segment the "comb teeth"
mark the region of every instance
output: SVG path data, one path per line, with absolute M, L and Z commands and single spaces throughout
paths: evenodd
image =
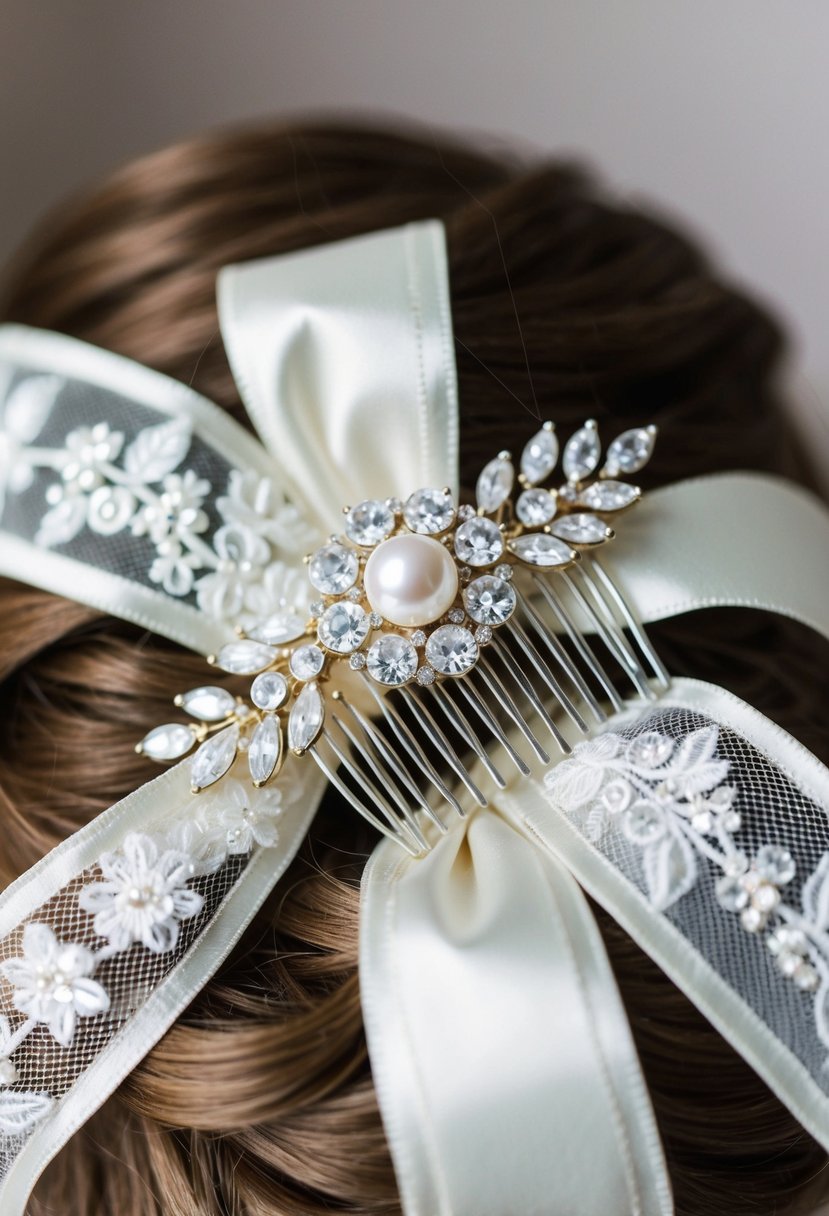
M 592 557 L 585 557 L 576 569 L 554 583 L 532 574 L 523 593 L 518 591 L 516 611 L 467 674 L 422 687 L 415 682 L 382 693 L 364 671 L 361 680 L 377 713 L 370 716 L 340 693 L 334 694 L 338 706 L 310 753 L 354 808 L 378 829 L 415 855 L 429 847 L 422 825 L 427 819 L 442 833 L 452 818 L 488 805 L 489 791 L 506 786 L 500 755 L 511 770 L 523 776 L 551 762 L 551 755 L 569 753 L 570 743 L 607 719 L 603 702 L 616 712 L 628 698 L 653 698 L 648 670 L 661 686 L 668 678 L 644 631 L 610 576 Z

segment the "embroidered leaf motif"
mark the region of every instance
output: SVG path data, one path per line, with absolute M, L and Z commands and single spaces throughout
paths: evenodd
M 7 1136 L 19 1135 L 29 1130 L 47 1114 L 53 1105 L 53 1100 L 46 1093 L 21 1093 L 16 1091 L 6 1090 L 0 1092 L 0 1133 Z
M 49 547 L 66 544 L 75 538 L 84 526 L 87 514 L 87 500 L 85 496 L 79 496 L 63 499 L 43 515 L 34 543 L 43 547 Z
M 714 758 L 718 740 L 718 727 L 713 724 L 694 732 L 684 739 L 678 751 L 670 763 L 662 772 L 665 777 L 673 777 L 682 793 L 686 796 L 707 792 L 724 780 L 728 772 L 729 764 L 727 760 Z
M 124 468 L 133 480 L 146 484 L 159 481 L 178 466 L 188 451 L 191 439 L 191 430 L 189 422 L 181 417 L 142 430 L 125 451 L 124 458 Z
M 64 382 L 62 378 L 54 375 L 38 375 L 26 378 L 16 386 L 6 401 L 5 410 L 5 425 L 9 432 L 21 443 L 31 443 L 39 434 L 46 422 Z
M 685 836 L 679 832 L 667 834 L 653 844 L 646 847 L 642 855 L 643 867 L 648 897 L 652 905 L 659 911 L 665 911 L 694 887 L 698 875 L 694 851 Z
M 829 930 L 829 853 L 824 853 L 817 867 L 804 884 L 801 897 L 805 916 L 815 927 L 821 930 Z

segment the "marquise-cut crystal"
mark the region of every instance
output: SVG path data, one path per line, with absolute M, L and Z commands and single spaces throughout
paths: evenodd
M 371 624 L 370 616 L 360 605 L 346 601 L 340 601 L 329 606 L 320 619 L 318 629 L 319 640 L 326 648 L 339 654 L 349 654 L 360 647 L 368 634 Z
M 274 646 L 284 645 L 300 638 L 305 632 L 305 620 L 299 613 L 288 611 L 280 611 L 258 623 L 248 631 L 250 638 Z
M 591 420 L 572 436 L 565 445 L 562 463 L 564 474 L 569 481 L 577 482 L 583 480 L 595 471 L 600 458 L 601 448 L 596 423 Z
M 454 676 L 462 675 L 472 667 L 478 658 L 479 650 L 473 634 L 467 628 L 457 625 L 452 624 L 439 627 L 429 638 L 425 648 L 426 658 L 434 669 L 443 675 Z
M 555 537 L 542 533 L 537 533 L 519 537 L 509 542 L 508 548 L 522 561 L 532 566 L 549 568 L 568 565 L 577 555 L 567 544 Z
M 324 654 L 320 647 L 312 643 L 301 646 L 293 652 L 289 661 L 290 671 L 297 680 L 311 680 L 321 672 L 324 662 Z
M 367 500 L 351 508 L 346 517 L 346 533 L 351 540 L 363 547 L 371 547 L 383 540 L 393 531 L 395 524 L 395 515 L 386 502 L 379 500 Z
M 455 552 L 458 558 L 468 565 L 476 567 L 489 565 L 498 560 L 503 552 L 503 539 L 499 527 L 494 521 L 480 517 L 475 517 L 460 525 L 455 534 L 454 541 Z
M 630 429 L 619 436 L 611 443 L 607 453 L 605 470 L 611 477 L 622 473 L 629 475 L 637 472 L 646 465 L 652 454 L 656 436 L 656 426 Z
M 596 481 L 581 493 L 579 500 L 581 505 L 595 511 L 610 512 L 620 510 L 630 505 L 641 497 L 641 492 L 637 486 L 613 480 Z
M 239 740 L 239 727 L 235 724 L 226 728 L 202 743 L 193 758 L 191 769 L 191 785 L 197 791 L 215 783 L 229 770 L 235 758 Z
M 499 456 L 489 462 L 479 475 L 476 487 L 476 500 L 480 509 L 488 513 L 496 512 L 509 497 L 513 487 L 515 474 L 512 462 L 504 456 Z
M 515 508 L 517 517 L 525 526 L 541 526 L 548 523 L 554 516 L 556 512 L 556 500 L 554 495 L 543 489 L 530 489 L 525 491 L 518 497 Z
M 291 749 L 298 751 L 304 751 L 313 744 L 322 727 L 324 715 L 323 698 L 316 684 L 311 683 L 304 687 L 292 707 L 288 721 L 288 742 Z
M 156 727 L 148 733 L 139 745 L 140 750 L 153 760 L 162 761 L 178 759 L 186 753 L 194 743 L 194 734 L 192 729 L 186 725 L 179 723 L 171 723 Z
M 435 535 L 449 529 L 455 518 L 455 506 L 451 495 L 442 489 L 424 488 L 413 493 L 406 502 L 404 509 L 404 519 L 410 530 L 419 533 Z
M 521 473 L 529 485 L 536 485 L 546 479 L 552 472 L 557 462 L 559 451 L 558 440 L 551 424 L 546 424 L 539 432 L 528 441 L 524 448 L 521 459 Z
M 235 710 L 236 702 L 232 694 L 225 689 L 214 686 L 203 686 L 188 691 L 176 699 L 176 703 L 186 712 L 193 717 L 203 721 L 214 722 L 221 721 Z
M 359 570 L 359 560 L 357 554 L 351 548 L 334 541 L 317 550 L 311 557 L 308 568 L 309 577 L 312 584 L 316 589 L 324 594 L 336 595 L 344 593 L 355 583 Z
M 404 684 L 414 676 L 418 666 L 418 656 L 415 648 L 409 640 L 399 635 L 386 634 L 373 642 L 367 653 L 367 671 L 372 678 L 383 685 L 396 686 Z
M 485 575 L 477 578 L 464 589 L 463 596 L 466 609 L 471 619 L 478 623 L 486 625 L 500 625 L 509 619 L 516 607 L 517 597 L 513 586 L 501 578 L 493 575 Z
M 275 661 L 278 653 L 273 647 L 251 639 L 245 639 L 225 644 L 216 657 L 216 663 L 222 670 L 235 674 L 254 674 L 261 671 Z
M 273 714 L 266 714 L 256 728 L 251 738 L 248 753 L 248 761 L 251 777 L 256 785 L 261 785 L 273 775 L 280 759 L 282 747 L 282 735 L 279 722 Z
M 277 710 L 286 700 L 288 693 L 288 683 L 284 676 L 277 672 L 264 672 L 257 676 L 251 686 L 250 695 L 253 702 L 258 708 L 269 711 Z
M 553 535 L 572 544 L 578 544 L 591 545 L 600 543 L 608 538 L 610 531 L 604 521 L 594 515 L 587 513 L 575 513 L 561 518 L 552 524 L 551 529 Z

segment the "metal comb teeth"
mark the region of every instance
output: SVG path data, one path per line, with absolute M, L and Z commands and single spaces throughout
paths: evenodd
M 456 505 L 449 488 L 420 488 L 406 500 L 367 500 L 345 511 L 345 536 L 333 536 L 305 560 L 317 599 L 306 623 L 294 611 L 276 615 L 224 647 L 212 662 L 232 674 L 255 676 L 248 697 L 232 701 L 223 688 L 194 690 L 176 699 L 199 723 L 171 723 L 150 733 L 138 748 L 157 759 L 175 759 L 197 745 L 192 771 L 194 790 L 213 785 L 232 769 L 243 751 L 255 786 L 275 778 L 287 754 L 311 757 L 337 789 L 376 828 L 416 854 L 427 848 L 427 822 L 444 831 L 453 818 L 483 807 L 509 777 L 549 765 L 631 697 L 648 698 L 669 679 L 635 614 L 594 552 L 614 537 L 607 520 L 638 502 L 640 490 L 618 479 L 643 467 L 653 449 L 654 427 L 629 430 L 611 443 L 602 468 L 597 426 L 589 420 L 564 445 L 561 464 L 565 480 L 558 490 L 546 488 L 559 460 L 558 439 L 549 422 L 523 448 L 518 478 L 510 454 L 503 451 L 483 469 L 476 487 L 477 507 Z M 216 713 L 205 713 L 204 692 L 214 694 Z

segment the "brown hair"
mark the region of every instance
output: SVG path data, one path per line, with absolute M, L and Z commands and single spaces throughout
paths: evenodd
M 0 312 L 1 318 L 63 331 L 134 358 L 189 383 L 241 419 L 243 413 L 218 334 L 213 291 L 220 266 L 435 215 L 446 221 L 463 428 L 462 477 L 468 485 L 485 459 L 504 446 L 518 447 L 547 415 L 566 428 L 592 415 L 613 428 L 656 420 L 662 435 L 647 485 L 735 465 L 807 476 L 776 390 L 782 336 L 768 315 L 714 271 L 694 244 L 652 215 L 608 199 L 580 168 L 556 161 L 525 162 L 414 132 L 306 125 L 254 129 L 195 140 L 138 161 L 50 219 L 18 259 Z M 46 1173 L 31 1213 L 192 1216 L 399 1212 L 399 1201 L 369 1073 L 357 985 L 358 881 L 371 833 L 330 794 L 301 853 L 222 971 Z M 8 881 L 71 831 L 151 776 L 149 765 L 133 752 L 134 739 L 166 716 L 172 694 L 201 680 L 201 660 L 165 640 L 30 588 L 2 580 L 0 591 L 0 695 L 3 707 L 0 880 Z M 674 1183 L 678 1213 L 693 1216 L 800 1211 L 826 1189 L 814 1187 L 826 1155 L 676 989 L 608 917 L 596 908 L 652 1093 Z M 714 678 L 752 701 L 828 760 L 825 690 L 809 680 L 827 650 L 801 628 L 764 614 L 720 611 L 654 628 L 658 647 L 674 672 Z

